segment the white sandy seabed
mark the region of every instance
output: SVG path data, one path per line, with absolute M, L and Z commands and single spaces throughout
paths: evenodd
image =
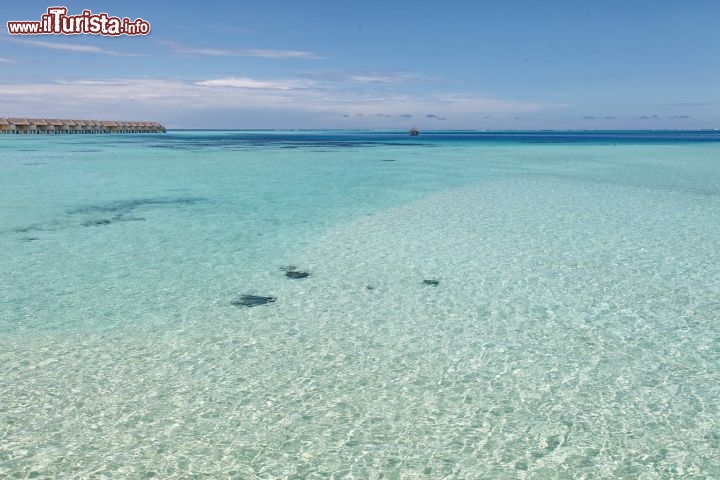
M 43 335 L 0 356 L 8 383 L 0 392 L 0 477 L 30 474 L 98 478 L 446 478 L 651 478 L 720 476 L 720 346 L 720 304 L 719 211 L 714 198 L 591 183 L 570 185 L 551 178 L 530 178 L 495 181 L 435 195 L 352 222 L 326 234 L 291 262 L 312 274 L 305 280 L 288 280 L 275 264 L 263 278 L 253 277 L 245 292 L 275 295 L 278 301 L 266 306 L 238 309 L 222 298 L 210 317 L 142 337 L 126 333 Z

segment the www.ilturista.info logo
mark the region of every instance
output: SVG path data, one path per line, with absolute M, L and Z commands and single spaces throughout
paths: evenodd
M 50 7 L 42 16 L 40 21 L 7 21 L 8 32 L 12 35 L 23 35 L 62 34 L 68 35 L 83 34 L 106 35 L 110 36 L 131 35 L 147 35 L 150 31 L 150 24 L 141 18 L 132 21 L 128 18 L 111 17 L 104 13 L 94 14 L 89 10 L 85 10 L 79 15 L 67 15 L 67 7 Z

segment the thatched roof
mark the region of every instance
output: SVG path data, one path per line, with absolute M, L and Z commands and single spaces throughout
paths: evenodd
M 25 126 L 29 126 L 31 125 L 27 119 L 23 118 L 8 118 L 7 120 L 11 123 L 15 125 Z

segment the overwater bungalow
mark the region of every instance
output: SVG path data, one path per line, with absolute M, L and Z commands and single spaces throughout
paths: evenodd
M 80 125 L 78 120 L 67 120 L 66 123 L 69 127 L 70 134 L 71 133 L 81 133 L 81 125 Z
M 113 133 L 118 131 L 118 126 L 117 122 L 113 121 L 103 121 L 101 122 L 103 126 L 108 133 Z
M 26 134 L 31 133 L 36 133 L 37 129 L 36 129 L 35 125 L 31 124 L 27 119 L 23 118 L 8 118 L 7 121 L 14 125 L 16 133 L 22 133 Z
M 35 126 L 37 133 L 54 133 L 54 126 L 46 121 L 45 119 L 27 119 L 31 124 Z
M 6 134 L 15 133 L 15 126 L 12 124 L 7 120 L 3 118 L 0 118 L 0 134 Z
M 166 133 L 166 128 L 157 122 L 106 121 L 94 120 L 47 119 L 38 118 L 0 118 L 0 134 L 58 134 L 79 133 L 86 134 L 109 133 Z
M 151 126 L 153 127 L 153 131 L 156 132 L 166 133 L 166 129 L 163 125 L 158 122 L 150 122 Z
M 86 122 L 89 133 L 100 133 L 98 129 L 97 121 L 93 120 L 86 120 Z
M 47 121 L 53 128 L 53 132 L 57 134 L 58 133 L 67 133 L 66 127 L 64 124 L 62 120 L 56 119 L 48 119 Z

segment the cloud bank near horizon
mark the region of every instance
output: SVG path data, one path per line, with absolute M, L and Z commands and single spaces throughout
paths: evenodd
M 172 118 L 180 113 L 205 117 L 214 112 L 221 112 L 228 118 L 241 118 L 243 113 L 254 114 L 262 110 L 281 116 L 291 112 L 296 117 L 304 116 L 310 119 L 338 119 L 352 117 L 374 117 L 372 121 L 364 121 L 369 125 L 404 125 L 411 116 L 428 120 L 462 119 L 490 114 L 526 114 L 563 106 L 539 102 L 518 101 L 468 93 L 432 93 L 419 97 L 397 89 L 348 88 L 348 84 L 357 81 L 351 74 L 346 82 L 311 80 L 303 78 L 262 79 L 245 77 L 214 78 L 196 81 L 155 78 L 128 78 L 59 80 L 48 82 L 0 84 L 0 99 L 6 114 L 21 115 L 66 116 L 70 113 L 92 118 L 131 114 L 161 118 L 172 127 Z

